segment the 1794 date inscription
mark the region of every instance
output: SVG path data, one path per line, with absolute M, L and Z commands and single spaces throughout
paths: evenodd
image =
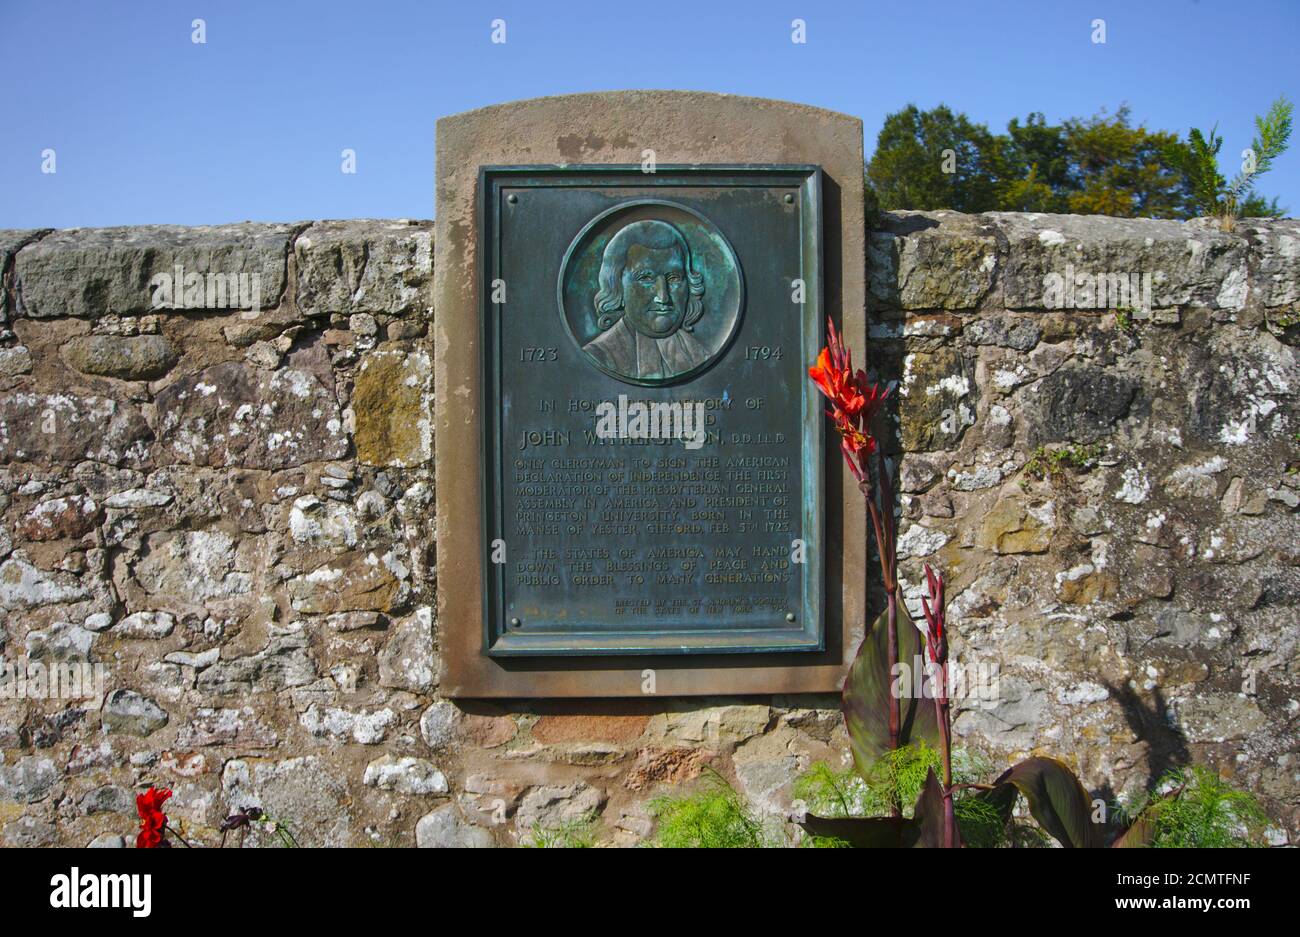
M 648 174 L 637 167 L 485 167 L 481 172 L 485 494 L 485 653 L 495 656 L 721 653 L 816 651 L 823 647 L 822 420 L 806 371 L 821 341 L 820 170 L 812 166 L 660 167 Z

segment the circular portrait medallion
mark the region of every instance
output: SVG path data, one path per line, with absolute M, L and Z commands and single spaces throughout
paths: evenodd
M 560 312 L 575 343 L 593 366 L 619 380 L 636 385 L 657 386 L 688 380 L 705 370 L 723 353 L 738 329 L 743 305 L 743 285 L 740 267 L 730 243 L 708 219 L 685 206 L 662 200 L 642 199 L 615 206 L 590 221 L 570 244 L 561 267 L 558 286 Z

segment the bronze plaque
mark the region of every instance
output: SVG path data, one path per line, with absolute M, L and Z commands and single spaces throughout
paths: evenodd
M 821 407 L 806 371 L 822 343 L 821 172 L 817 166 L 639 166 L 484 167 L 479 179 L 484 583 L 483 653 L 495 658 L 558 656 L 813 653 L 825 650 Z

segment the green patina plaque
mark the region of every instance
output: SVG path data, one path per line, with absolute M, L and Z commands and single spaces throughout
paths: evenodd
M 823 420 L 806 368 L 822 344 L 820 168 L 784 166 L 660 166 L 651 174 L 636 166 L 486 167 L 480 171 L 484 496 L 484 651 L 497 657 L 821 651 L 825 647 L 822 491 Z

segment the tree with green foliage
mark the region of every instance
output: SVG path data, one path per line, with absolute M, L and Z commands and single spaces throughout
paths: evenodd
M 867 168 L 868 181 L 883 210 L 907 208 L 920 210 L 949 209 L 973 213 L 996 209 L 996 156 L 994 138 L 983 124 L 977 124 L 941 105 L 933 110 L 921 111 L 913 104 L 887 117 L 878 139 L 876 152 Z
M 1017 117 L 1008 124 L 1006 136 L 995 136 L 998 169 L 997 206 L 1001 210 L 1047 212 L 1060 212 L 1068 209 L 1063 194 L 1070 187 L 1070 158 L 1062 127 L 1047 124 L 1043 113 L 1030 113 L 1022 125 Z
M 973 213 L 992 210 L 1062 212 L 1130 217 L 1187 218 L 1206 213 L 1221 216 L 1278 214 L 1278 205 L 1253 192 L 1254 182 L 1285 149 L 1291 132 L 1291 104 L 1282 98 L 1256 123 L 1257 135 L 1240 174 L 1229 184 L 1217 170 L 1217 156 L 1223 139 L 1193 129 L 1185 142 L 1175 134 L 1134 125 L 1129 107 L 1050 125 L 1040 112 L 1009 121 L 1005 134 L 998 134 L 943 105 L 924 111 L 912 104 L 886 118 L 867 169 L 870 206 L 883 210 L 956 210 Z
M 1165 156 L 1179 142 L 1175 134 L 1130 125 L 1130 110 L 1123 106 L 1112 116 L 1103 113 L 1087 119 L 1071 118 L 1062 124 L 1070 165 L 1070 189 L 1066 195 L 1068 212 L 1080 214 L 1098 214 L 1125 217 L 1178 218 L 1188 216 L 1189 194 L 1183 177 Z

